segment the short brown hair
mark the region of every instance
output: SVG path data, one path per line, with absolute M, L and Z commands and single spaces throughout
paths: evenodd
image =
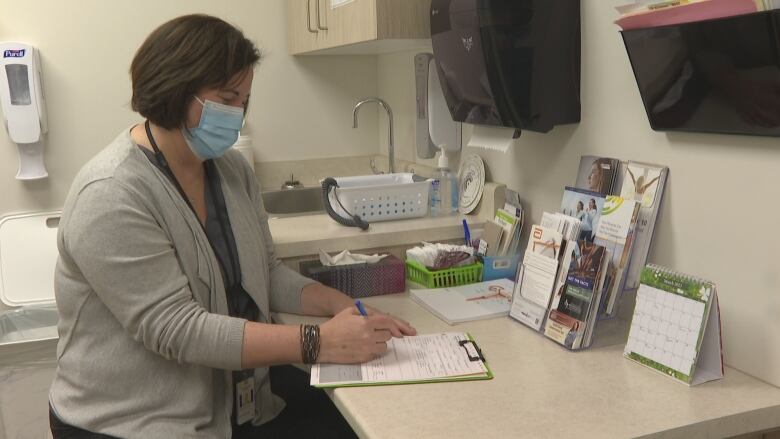
M 223 20 L 209 15 L 197 14 L 178 17 L 161 25 L 150 34 L 135 54 L 130 69 L 132 84 L 131 108 L 153 123 L 166 129 L 175 129 L 185 126 L 188 106 L 194 95 L 203 87 L 221 87 L 226 85 L 238 74 L 257 64 L 262 56 L 255 45 L 243 35 L 241 31 Z

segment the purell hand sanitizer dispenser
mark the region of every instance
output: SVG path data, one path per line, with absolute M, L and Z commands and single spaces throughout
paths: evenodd
M 13 42 L 0 42 L 0 100 L 5 128 L 11 140 L 18 145 L 19 153 L 19 168 L 16 178 L 22 180 L 31 180 L 44 178 L 48 176 L 43 159 L 44 142 L 42 138 L 47 129 L 40 60 L 37 50 L 28 44 Z

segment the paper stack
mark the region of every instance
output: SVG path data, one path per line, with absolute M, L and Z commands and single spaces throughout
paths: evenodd
M 410 289 L 410 297 L 419 304 L 450 325 L 469 321 L 499 317 L 509 314 L 512 292 L 515 288 L 515 283 L 507 279 L 497 279 L 462 286 L 436 289 Z
M 636 228 L 634 235 L 634 243 L 626 276 L 625 289 L 631 289 L 638 288 L 640 279 L 640 273 L 646 264 L 651 246 L 655 228 L 659 215 L 667 178 L 669 174 L 669 168 L 665 166 L 630 161 L 621 166 L 622 172 L 622 180 L 620 196 L 625 199 L 631 199 L 637 201 L 640 205 Z
M 600 192 L 604 195 L 615 195 L 627 200 L 635 200 L 640 206 L 635 229 L 626 239 L 630 253 L 624 269 L 623 289 L 636 289 L 639 284 L 639 273 L 644 266 L 649 252 L 669 170 L 666 166 L 641 163 L 632 161 L 626 162 L 611 158 L 592 156 L 582 156 L 576 183 L 578 189 Z M 600 199 L 594 197 L 598 210 L 597 215 L 591 221 L 595 226 L 594 230 L 598 229 L 603 204 L 599 207 Z M 615 311 L 620 296 L 610 296 L 609 310 Z M 569 214 L 577 209 L 572 207 L 572 203 L 562 205 L 562 210 Z M 576 214 L 584 219 L 589 219 L 587 215 Z M 580 199 L 586 205 L 590 202 Z M 611 187 L 609 191 L 604 190 Z
M 521 201 L 520 195 L 515 191 L 508 189 L 506 191 L 506 200 L 503 207 L 496 210 L 494 219 L 486 221 L 482 235 L 478 243 L 478 254 L 482 256 L 493 257 L 513 256 L 518 254 L 524 222 L 525 214 Z
M 498 256 L 504 256 L 510 253 L 510 248 L 515 247 L 519 241 L 520 233 L 522 229 L 522 210 L 517 210 L 510 206 L 496 210 L 495 220 L 503 229 L 503 234 L 500 243 L 500 247 L 498 252 Z
M 576 350 L 588 347 L 591 342 L 601 300 L 603 296 L 602 291 L 609 252 L 603 247 L 580 239 L 572 252 L 565 284 L 554 296 L 551 308 L 545 326 L 545 335 L 569 349 Z
M 561 268 L 558 273 L 553 291 L 557 294 L 564 288 L 568 271 L 574 251 L 577 245 L 577 241 L 580 235 L 581 231 L 582 222 L 575 218 L 559 213 L 550 213 L 544 212 L 542 219 L 542 225 L 547 227 L 554 228 L 560 232 L 564 238 L 564 247 L 561 259 Z
M 607 277 L 604 288 L 606 299 L 605 313 L 612 316 L 616 310 L 617 300 L 621 293 L 625 284 L 626 276 L 625 276 L 631 254 L 634 234 L 641 204 L 636 201 L 615 196 L 609 195 L 606 199 L 602 213 L 595 235 L 595 243 L 604 247 L 610 251 L 611 257 L 608 264 Z
M 638 1 L 631 4 L 620 6 L 616 8 L 623 16 L 615 22 L 624 30 L 628 30 L 671 25 L 715 19 L 747 14 L 765 10 L 774 6 L 774 1 L 752 0 L 668 0 L 664 1 L 657 0 L 653 1 Z
M 524 324 L 538 331 L 542 328 L 543 323 L 548 311 L 559 268 L 559 258 L 563 241 L 563 236 L 558 230 L 537 225 L 533 225 L 530 237 L 514 293 L 510 316 Z

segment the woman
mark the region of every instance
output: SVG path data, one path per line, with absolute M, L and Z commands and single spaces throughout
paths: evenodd
M 575 217 L 581 221 L 581 225 L 580 234 L 578 238 L 580 240 L 589 241 L 593 230 L 593 225 L 592 221 L 594 216 L 594 212 L 590 207 L 590 202 L 589 205 L 589 209 L 584 211 L 584 205 L 581 201 L 577 201 L 577 211 Z
M 638 202 L 642 203 L 646 205 L 645 200 L 644 201 L 646 191 L 654 185 L 660 178 L 660 174 L 652 179 L 648 182 L 645 181 L 647 176 L 641 174 L 637 179 L 634 175 L 632 171 L 630 165 L 627 169 L 627 172 L 631 179 L 634 187 L 633 199 Z M 653 194 L 649 198 L 651 199 L 650 204 L 652 204 Z
M 584 210 L 584 205 L 582 201 L 577 201 L 575 215 L 574 215 L 576 219 L 580 220 L 581 222 L 584 221 L 584 218 L 586 214 Z
M 590 172 L 587 178 L 588 189 L 595 192 L 606 194 L 610 191 L 611 177 L 612 173 L 611 169 L 612 167 L 612 163 L 611 159 L 605 158 L 597 158 L 592 163 Z
M 155 30 L 140 47 L 132 63 L 132 107 L 146 120 L 124 132 L 79 172 L 66 201 L 58 237 L 60 256 L 55 276 L 55 288 L 60 317 L 57 372 L 50 393 L 51 419 L 54 437 L 120 437 L 133 438 L 232 437 L 336 437 L 352 433 L 330 406 L 284 408 L 284 402 L 272 393 L 268 366 L 303 362 L 361 363 L 384 353 L 388 339 L 416 333 L 407 323 L 370 309 L 368 318 L 361 317 L 348 296 L 305 278 L 282 265 L 275 256 L 258 184 L 248 164 L 235 151 L 227 151 L 237 138 L 248 103 L 254 68 L 260 57 L 256 47 L 235 28 L 213 16 L 193 15 L 174 19 Z M 321 326 L 276 325 L 270 322 L 271 310 L 334 317 Z M 302 381 L 296 393 L 306 400 L 314 398 L 304 376 L 282 369 Z M 274 390 L 291 387 L 289 382 L 273 379 Z
M 598 226 L 601 214 L 597 206 L 595 199 L 591 198 L 589 201 L 589 206 L 586 215 L 588 219 L 590 231 L 590 235 L 586 237 L 586 241 L 593 243 L 595 238 L 595 235 L 598 229 Z

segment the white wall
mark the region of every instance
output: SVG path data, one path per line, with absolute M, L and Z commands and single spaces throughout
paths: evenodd
M 377 56 L 378 76 L 378 94 L 392 107 L 394 114 L 394 134 L 396 158 L 412 162 L 416 161 L 425 162 L 416 157 L 415 141 L 416 125 L 416 97 L 413 58 L 421 50 L 395 53 Z M 379 116 L 379 146 L 381 154 L 387 155 L 388 132 L 386 118 L 383 113 Z M 428 52 L 433 52 L 429 48 Z
M 396 158 L 436 168 L 437 159 L 419 159 L 416 154 L 416 96 L 414 66 L 414 57 L 417 53 L 424 52 L 432 53 L 432 47 L 423 49 L 413 50 L 377 56 L 378 74 L 378 96 L 387 101 L 393 109 L 395 129 L 394 134 Z M 388 134 L 385 115 L 379 114 L 379 146 L 381 154 L 387 155 Z M 457 167 L 459 154 L 452 154 L 451 167 Z
M 533 221 L 538 221 L 543 211 L 558 209 L 564 186 L 574 184 L 580 155 L 592 154 L 666 164 L 672 169 L 650 261 L 717 281 L 721 301 L 725 354 L 727 364 L 780 386 L 780 258 L 780 235 L 776 231 L 780 215 L 780 181 L 780 141 L 776 138 L 697 134 L 670 134 L 655 132 L 650 129 L 618 29 L 612 22 L 615 18 L 614 6 L 626 0 L 582 1 L 583 52 L 582 57 L 582 120 L 580 124 L 560 127 L 545 135 L 525 131 L 508 154 L 466 148 L 464 152 L 477 152 L 484 158 L 493 181 L 504 182 L 522 194 Z M 399 115 L 403 155 L 410 154 L 413 136 L 406 133 L 409 117 L 413 117 L 414 84 L 409 56 L 396 63 L 403 55 L 380 56 L 379 90 L 399 90 L 398 78 L 406 78 L 405 115 Z
M 119 132 L 141 119 L 129 109 L 130 92 L 129 67 L 134 52 L 149 32 L 164 21 L 185 13 L 202 12 L 217 15 L 238 26 L 261 47 L 266 56 L 256 72 L 248 124 L 254 143 L 257 161 L 274 161 L 371 154 L 378 150 L 376 118 L 369 108 L 362 117 L 360 130 L 351 130 L 351 107 L 360 97 L 376 94 L 376 59 L 371 57 L 290 57 L 287 51 L 286 0 L 243 1 L 152 1 L 116 2 L 81 0 L 77 3 L 43 0 L 20 2 L 0 0 L 0 40 L 18 40 L 32 43 L 41 50 L 50 125 L 46 163 L 51 175 L 47 181 L 24 183 L 14 180 L 17 163 L 16 148 L 3 132 L 0 136 L 0 186 L 3 190 L 0 200 L 0 212 L 60 207 L 71 180 L 82 164 L 114 138 Z
M 55 209 L 61 207 L 71 182 L 81 166 L 125 129 L 141 119 L 130 110 L 129 66 L 135 50 L 156 26 L 175 16 L 197 12 L 214 14 L 238 26 L 263 49 L 265 58 L 256 71 L 248 123 L 253 139 L 257 162 L 375 154 L 378 149 L 377 110 L 368 108 L 362 111 L 360 129 L 352 130 L 351 108 L 359 98 L 377 93 L 376 57 L 291 57 L 287 49 L 287 0 L 167 1 L 139 0 L 131 2 L 88 0 L 73 2 L 50 0 L 0 1 L 0 41 L 17 40 L 36 45 L 41 53 L 50 128 L 45 162 L 51 176 L 47 180 L 25 183 L 14 179 L 17 167 L 17 150 L 2 128 L 0 134 L 0 216 L 13 212 Z

